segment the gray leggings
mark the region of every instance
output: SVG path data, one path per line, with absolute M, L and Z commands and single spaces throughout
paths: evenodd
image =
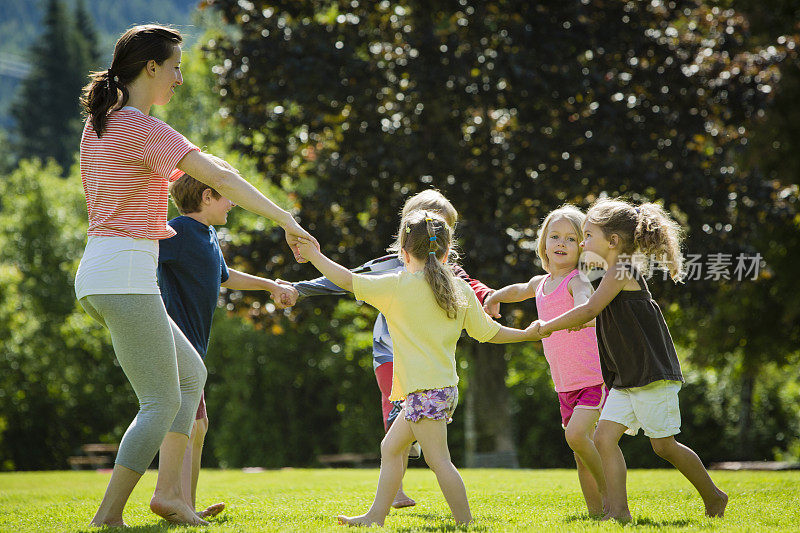
M 109 330 L 117 359 L 139 400 L 139 411 L 123 436 L 115 462 L 139 473 L 144 473 L 154 458 L 168 430 L 189 436 L 207 376 L 205 365 L 197 352 L 168 315 L 160 295 L 154 294 L 103 294 L 86 296 L 79 301 L 85 311 Z

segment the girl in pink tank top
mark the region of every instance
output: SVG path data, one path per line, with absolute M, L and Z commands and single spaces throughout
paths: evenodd
M 590 515 L 603 516 L 606 488 L 599 454 L 591 438 L 606 397 L 600 365 L 594 320 L 579 329 L 559 331 L 542 340 L 545 354 L 559 400 L 563 427 L 568 445 L 574 451 L 580 483 Z M 586 217 L 577 207 L 565 205 L 547 215 L 540 230 L 537 251 L 547 274 L 534 276 L 529 282 L 507 286 L 490 295 L 484 302 L 485 309 L 492 316 L 499 317 L 499 304 L 535 298 L 538 315 L 541 320 L 555 318 L 588 300 L 592 290 L 590 283 L 579 276 L 578 265 L 583 223 Z

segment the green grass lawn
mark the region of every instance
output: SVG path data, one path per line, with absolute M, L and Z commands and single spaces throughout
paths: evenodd
M 198 506 L 224 500 L 229 507 L 213 521 L 210 531 L 346 531 L 335 523 L 336 514 L 354 515 L 366 511 L 373 497 L 378 477 L 378 469 L 334 469 L 316 470 L 288 469 L 255 473 L 236 471 L 205 470 L 201 473 Z M 712 472 L 713 479 L 731 496 L 725 519 L 705 519 L 701 499 L 687 481 L 675 470 L 634 470 L 629 472 L 629 498 L 634 521 L 626 530 L 706 530 L 723 531 L 796 530 L 800 525 L 800 472 Z M 467 531 L 575 531 L 620 530 L 620 525 L 599 523 L 588 518 L 578 486 L 576 473 L 570 470 L 463 470 L 463 474 L 475 522 Z M 102 496 L 110 474 L 91 472 L 29 472 L 0 474 L 0 532 L 48 531 L 84 531 Z M 424 469 L 410 469 L 405 480 L 406 491 L 419 502 L 416 507 L 392 511 L 385 524 L 387 531 L 444 531 L 457 530 L 431 471 Z M 148 503 L 155 484 L 156 472 L 148 472 L 133 492 L 124 519 L 137 532 L 200 530 L 206 529 L 171 527 L 148 511 Z

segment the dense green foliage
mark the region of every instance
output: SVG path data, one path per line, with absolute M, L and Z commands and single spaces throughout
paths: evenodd
M 224 113 L 242 129 L 234 148 L 248 151 L 262 171 L 276 184 L 299 183 L 300 218 L 334 257 L 351 266 L 373 256 L 392 240 L 395 213 L 408 195 L 431 186 L 439 187 L 462 211 L 461 233 L 464 265 L 472 275 L 496 286 L 527 279 L 537 272 L 534 249 L 538 220 L 565 200 L 585 207 L 602 194 L 661 201 L 687 229 L 689 253 L 731 255 L 761 253 L 769 265 L 755 281 L 707 276 L 676 288 L 654 281 L 654 292 L 671 318 L 675 338 L 689 347 L 696 363 L 725 372 L 740 391 L 736 455 L 750 456 L 754 387 L 766 365 L 786 365 L 798 341 L 797 304 L 781 295 L 798 291 L 796 276 L 787 275 L 797 250 L 797 190 L 772 179 L 750 161 L 760 159 L 757 147 L 748 151 L 750 132 L 780 80 L 780 64 L 794 61 L 794 40 L 784 38 L 762 46 L 748 36 L 746 20 L 737 12 L 696 2 L 460 2 L 434 7 L 426 2 L 255 2 L 242 5 L 232 0 L 214 2 L 237 31 L 210 41 Z M 477 421 L 479 448 L 502 451 L 507 426 L 506 366 L 499 350 L 467 348 L 470 365 L 467 406 Z M 238 256 L 264 255 L 267 245 L 256 238 Z M 532 307 L 514 317 L 517 324 L 530 319 Z M 304 194 L 303 183 L 313 179 L 313 194 Z M 301 269 L 285 262 L 290 273 Z
M 706 460 L 795 458 L 800 456 L 797 301 L 798 225 L 796 175 L 800 153 L 795 147 L 797 80 L 789 39 L 777 37 L 793 28 L 747 33 L 747 21 L 736 13 L 686 1 L 683 11 L 661 9 L 660 3 L 576 2 L 463 2 L 453 10 L 423 2 L 332 2 L 240 3 L 217 1 L 217 8 L 236 25 L 202 39 L 207 50 L 187 49 L 183 62 L 185 83 L 158 115 L 206 150 L 226 158 L 267 195 L 296 213 L 338 260 L 353 267 L 380 254 L 391 239 L 404 198 L 430 185 L 440 188 L 462 212 L 458 232 L 467 272 L 495 287 L 540 273 L 532 248 L 540 218 L 564 200 L 586 205 L 599 195 L 621 193 L 663 201 L 689 230 L 688 252 L 762 253 L 767 263 L 757 280 L 699 280 L 676 288 L 656 278 L 651 283 L 678 342 L 687 383 L 681 395 L 684 440 Z M 89 318 L 74 300 L 72 280 L 85 239 L 86 217 L 78 171 L 23 160 L 0 183 L 0 470 L 63 468 L 82 443 L 118 441 L 135 411 L 135 398 L 114 358 L 107 332 Z M 275 314 L 263 294 L 226 292 L 216 317 L 209 354 L 208 408 L 211 422 L 205 454 L 206 466 L 305 466 L 322 453 L 375 452 L 382 433 L 370 348 L 374 310 L 345 297 L 302 301 L 291 311 Z M 456 464 L 465 464 L 469 452 L 515 450 L 521 466 L 570 466 L 573 460 L 559 430 L 558 405 L 539 344 L 484 349 L 465 339 L 458 354 L 464 402 L 448 432 Z M 294 264 L 279 230 L 250 214 L 236 209 L 221 234 L 228 264 L 246 272 L 295 280 L 318 275 L 312 267 Z M 623 439 L 630 466 L 663 466 L 644 438 Z M 533 304 L 505 308 L 508 323 L 522 324 L 533 317 Z
M 155 2 L 148 0 L 127 0 L 123 2 L 109 2 L 105 0 L 62 0 L 67 12 L 76 12 L 77 28 L 85 28 L 80 16 L 81 5 L 85 6 L 85 13 L 89 14 L 96 29 L 100 53 L 97 61 L 91 63 L 92 67 L 106 66 L 111 59 L 114 43 L 122 31 L 135 24 L 157 22 L 173 24 L 180 27 L 191 43 L 200 32 L 190 25 L 191 13 L 198 5 L 198 0 L 170 0 Z M 39 62 L 30 55 L 30 47 L 41 39 L 47 4 L 46 0 L 4 0 L 0 12 L 0 35 L 9 36 L 0 41 L 0 111 L 0 125 L 10 128 L 14 126 L 10 115 L 16 93 L 21 90 L 21 82 L 24 76 L 20 69 L 39 68 Z
M 392 511 L 385 522 L 385 531 L 565 531 L 576 532 L 621 531 L 619 524 L 598 522 L 588 519 L 574 470 L 482 470 L 461 469 L 475 521 L 474 525 L 457 529 L 431 471 L 414 469 L 407 473 L 405 487 L 419 502 L 416 507 Z M 228 506 L 222 515 L 212 521 L 212 530 L 223 532 L 262 531 L 293 531 L 342 532 L 334 516 L 364 512 L 372 501 L 378 474 L 374 469 L 287 470 L 255 473 L 236 471 L 203 471 L 200 476 L 198 505 L 225 500 Z M 700 497 L 676 470 L 634 470 L 629 473 L 628 489 L 634 522 L 623 531 L 681 531 L 750 532 L 795 530 L 800 517 L 797 506 L 779 504 L 800 498 L 800 479 L 797 472 L 711 472 L 712 477 L 731 497 L 724 519 L 705 519 Z M 44 531 L 91 531 L 86 525 L 103 493 L 108 476 L 90 472 L 0 474 L 0 530 L 24 533 Z M 155 472 L 147 473 L 132 494 L 124 516 L 126 523 L 140 533 L 162 533 L 166 531 L 208 531 L 208 528 L 169 527 L 152 514 L 146 506 L 155 485 Z

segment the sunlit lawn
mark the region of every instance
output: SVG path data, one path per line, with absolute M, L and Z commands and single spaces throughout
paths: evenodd
M 229 507 L 213 521 L 210 531 L 345 531 L 333 518 L 338 514 L 357 514 L 368 509 L 377 483 L 377 469 L 335 469 L 313 470 L 289 469 L 254 473 L 210 470 L 201 472 L 199 504 L 204 505 L 225 500 Z M 625 529 L 646 530 L 667 529 L 728 531 L 797 530 L 800 526 L 800 472 L 711 472 L 714 479 L 731 497 L 725 519 L 704 519 L 701 500 L 689 483 L 673 470 L 634 470 L 629 473 L 629 493 L 634 523 Z M 597 523 L 587 517 L 574 470 L 462 470 L 476 523 L 465 530 L 474 531 L 542 530 L 551 531 L 619 530 L 621 525 Z M 107 473 L 83 472 L 0 473 L 0 532 L 44 531 L 83 531 L 98 505 L 109 477 Z M 432 473 L 425 469 L 411 469 L 404 480 L 407 492 L 418 500 L 418 506 L 392 512 L 385 523 L 387 531 L 427 531 L 456 529 Z M 170 528 L 150 512 L 147 505 L 155 483 L 155 472 L 148 472 L 134 491 L 124 517 L 135 532 L 201 530 L 206 528 Z

